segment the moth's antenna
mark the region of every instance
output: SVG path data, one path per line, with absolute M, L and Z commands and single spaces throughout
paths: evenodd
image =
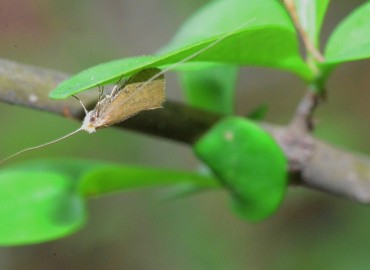
M 249 24 L 255 20 L 255 18 L 252 18 L 233 30 L 227 32 L 219 38 L 209 44 L 205 47 L 198 51 L 186 57 L 180 61 L 171 65 L 163 70 L 159 72 L 148 80 L 133 94 L 128 98 L 126 99 L 124 103 L 128 102 L 129 100 L 135 96 L 151 82 L 163 74 L 167 72 L 195 57 L 206 51 L 220 42 L 229 36 L 233 34 L 239 30 L 243 27 Z
M 83 130 L 84 129 L 80 128 L 64 136 L 54 140 L 40 145 L 27 148 L 20 151 L 16 153 L 1 160 L 0 163 L 1 164 L 8 160 L 25 152 L 32 150 L 38 149 L 54 143 L 58 142 L 71 136 Z
M 173 64 L 163 70 L 155 75 L 146 82 L 146 85 L 160 76 L 168 71 L 173 69 L 178 66 L 199 55 L 217 44 L 229 36 L 233 34 L 245 26 L 249 24 L 254 21 L 255 21 L 255 18 L 252 18 L 241 25 L 235 29 L 229 32 L 226 32 L 224 35 L 212 42 L 208 45 L 200 50 L 176 63 Z M 142 87 L 146 86 L 144 84 Z
M 88 111 L 82 102 L 77 96 L 73 95 L 72 96 L 76 99 L 77 99 L 82 106 L 84 110 L 86 115 L 88 114 Z

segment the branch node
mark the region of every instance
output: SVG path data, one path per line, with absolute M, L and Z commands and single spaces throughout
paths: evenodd
M 288 129 L 291 133 L 299 135 L 304 134 L 311 133 L 314 128 L 314 122 L 312 118 L 313 113 L 319 102 L 321 98 L 317 94 L 312 92 L 313 91 L 308 91 L 302 99 L 297 108 L 295 115 L 293 119 L 289 125 Z

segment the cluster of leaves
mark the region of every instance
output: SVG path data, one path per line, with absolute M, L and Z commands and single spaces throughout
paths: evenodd
M 127 58 L 101 64 L 88 69 L 68 79 L 51 92 L 50 98 L 62 99 L 96 86 L 118 81 L 122 75 L 129 76 L 143 69 L 151 67 L 168 68 L 206 48 L 207 49 L 176 68 L 181 68 L 181 79 L 188 102 L 194 106 L 224 114 L 225 118 L 208 131 L 193 147 L 196 155 L 214 172 L 208 176 L 193 172 L 184 172 L 144 168 L 86 161 L 47 160 L 1 169 L 0 177 L 0 245 L 16 245 L 40 242 L 62 237 L 75 231 L 85 223 L 86 217 L 85 200 L 91 196 L 146 186 L 189 184 L 198 188 L 215 188 L 224 187 L 231 193 L 236 211 L 241 217 L 253 221 L 262 220 L 274 213 L 283 199 L 287 184 L 287 163 L 283 153 L 270 136 L 250 120 L 233 116 L 234 89 L 238 66 L 261 66 L 285 70 L 296 74 L 315 89 L 320 89 L 333 68 L 344 62 L 370 57 L 370 41 L 368 37 L 370 6 L 369 2 L 359 7 L 338 25 L 330 37 L 323 54 L 324 60 L 319 62 L 308 52 L 305 60 L 300 54 L 297 32 L 287 12 L 281 2 L 276 0 L 215 0 L 200 9 L 185 23 L 171 42 L 156 55 Z M 320 31 L 329 0 L 315 0 L 309 1 L 295 0 L 299 21 L 314 45 L 318 49 Z

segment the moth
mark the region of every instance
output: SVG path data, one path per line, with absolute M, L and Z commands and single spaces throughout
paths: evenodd
M 92 133 L 98 129 L 110 126 L 123 121 L 142 111 L 161 108 L 165 100 L 165 81 L 164 76 L 158 68 L 151 68 L 149 69 L 145 69 L 131 77 L 121 86 L 119 83 L 114 87 L 109 95 L 104 95 L 101 90 L 99 97 L 99 99 L 95 107 L 92 111 L 88 112 L 84 106 L 86 114 L 80 129 Z
M 118 82 L 113 88 L 110 94 L 106 94 L 100 89 L 98 102 L 93 110 L 88 111 L 81 101 L 79 100 L 86 114 L 84 119 L 80 128 L 70 133 L 52 141 L 36 146 L 24 149 L 0 161 L 0 164 L 18 155 L 27 151 L 38 149 L 57 142 L 69 137 L 81 131 L 86 131 L 91 134 L 99 129 L 107 127 L 123 121 L 142 111 L 161 108 L 165 100 L 165 83 L 164 74 L 167 72 L 199 55 L 255 20 L 256 19 L 252 19 L 245 22 L 235 29 L 224 34 L 206 46 L 192 54 L 162 70 L 155 68 L 151 68 L 145 69 L 132 76 L 127 80 L 122 83 Z
M 107 127 L 123 121 L 142 111 L 161 108 L 165 100 L 165 81 L 164 76 L 160 69 L 156 68 L 149 68 L 141 71 L 127 79 L 123 83 L 119 82 L 114 86 L 110 94 L 104 94 L 103 88 L 100 88 L 98 102 L 93 110 L 88 111 L 81 101 L 77 98 L 85 111 L 86 115 L 80 128 L 66 135 L 52 141 L 40 145 L 27 148 L 20 151 L 0 161 L 0 164 L 24 152 L 37 149 L 52 144 L 69 137 L 81 131 L 86 131 L 89 133 L 94 133 L 99 129 Z

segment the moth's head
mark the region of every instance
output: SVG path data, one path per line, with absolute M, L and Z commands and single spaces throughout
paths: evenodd
M 97 118 L 95 114 L 94 115 L 94 111 L 91 111 L 87 113 L 83 121 L 82 127 L 80 128 L 90 133 L 96 132 L 96 122 Z

